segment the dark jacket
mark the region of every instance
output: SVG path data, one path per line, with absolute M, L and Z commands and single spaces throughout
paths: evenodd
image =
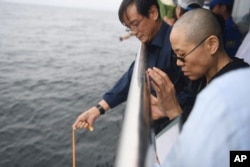
M 243 39 L 243 35 L 242 34 L 239 30 L 237 26 L 234 22 L 232 17 L 229 17 L 225 22 L 225 29 L 223 34 L 223 38 L 224 48 L 227 53 L 230 57 L 234 57 L 235 56 L 238 49 L 241 44 Z

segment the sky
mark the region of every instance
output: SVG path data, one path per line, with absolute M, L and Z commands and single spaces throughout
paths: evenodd
M 121 2 L 121 0 L 0 0 L 0 1 L 11 2 L 26 3 L 31 4 L 48 5 L 57 6 L 72 7 L 76 7 L 92 9 L 114 11 L 118 11 L 119 6 Z

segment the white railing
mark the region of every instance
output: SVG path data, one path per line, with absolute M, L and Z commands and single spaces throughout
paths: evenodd
M 154 136 L 152 128 L 152 123 L 150 107 L 150 97 L 149 88 L 148 84 L 146 80 L 145 70 L 147 61 L 145 54 L 145 46 L 142 44 L 139 49 L 135 63 L 131 82 L 129 92 L 123 123 L 122 130 L 120 135 L 120 139 L 118 147 L 118 153 L 116 158 L 115 167 L 152 167 L 155 159 L 154 142 Z

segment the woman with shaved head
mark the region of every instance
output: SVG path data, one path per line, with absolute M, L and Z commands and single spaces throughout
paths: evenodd
M 230 58 L 223 48 L 222 37 L 222 28 L 218 18 L 207 9 L 195 9 L 188 12 L 181 17 L 173 26 L 170 36 L 171 45 L 177 57 L 177 64 L 181 69 L 186 77 L 187 77 L 191 80 L 201 79 L 200 86 L 200 90 L 214 79 L 229 71 L 231 71 L 240 68 L 250 66 L 242 60 L 237 58 Z M 173 119 L 182 114 L 182 121 L 185 121 L 191 110 L 187 111 L 183 111 L 176 98 L 175 88 L 167 75 L 157 68 L 152 68 L 147 71 L 154 89 L 157 93 L 157 98 L 153 99 L 153 103 L 157 109 L 163 112 L 169 118 Z M 229 82 L 224 84 L 230 84 Z

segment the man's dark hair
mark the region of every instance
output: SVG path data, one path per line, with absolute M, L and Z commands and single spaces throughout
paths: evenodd
M 142 15 L 143 16 L 148 17 L 149 15 L 149 11 L 150 9 L 153 5 L 157 7 L 157 8 L 159 12 L 159 5 L 157 0 L 135 0 L 138 11 L 138 13 Z
M 135 0 L 122 0 L 122 1 L 119 8 L 118 13 L 119 19 L 122 24 L 124 24 L 123 16 L 127 9 L 129 5 L 133 4 L 134 2 L 135 4 Z
M 124 14 L 126 14 L 126 9 L 127 11 L 128 6 L 134 3 L 135 3 L 138 13 L 142 15 L 143 16 L 148 17 L 149 15 L 149 11 L 151 7 L 151 6 L 155 5 L 157 8 L 159 12 L 159 8 L 158 1 L 156 0 L 123 0 L 121 3 L 120 7 L 118 11 L 118 13 L 119 19 L 122 24 L 124 24 L 124 22 L 123 18 Z M 160 18 L 160 15 L 159 16 Z

